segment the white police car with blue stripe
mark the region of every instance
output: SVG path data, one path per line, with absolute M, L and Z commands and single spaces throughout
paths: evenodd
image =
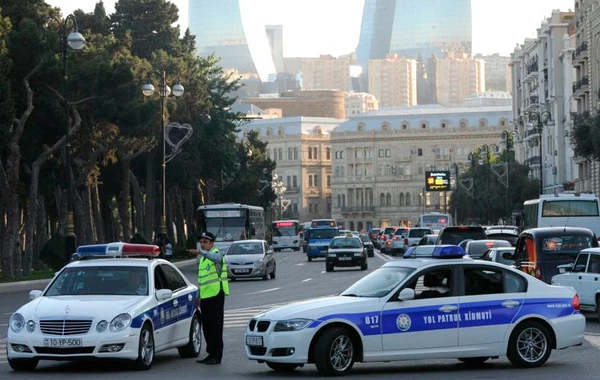
M 158 246 L 117 242 L 79 247 L 73 261 L 59 271 L 44 291 L 35 290 L 30 292 L 31 301 L 19 309 L 10 317 L 7 340 L 7 356 L 9 364 L 16 371 L 34 370 L 40 360 L 74 360 L 88 358 L 121 359 L 132 360 L 136 369 L 149 369 L 152 365 L 155 353 L 177 347 L 181 357 L 198 357 L 201 347 L 200 314 L 197 301 L 198 289 L 187 280 L 176 267 L 167 261 L 156 258 L 160 252 Z
M 542 366 L 549 357 L 552 349 L 562 349 L 583 344 L 585 319 L 579 310 L 579 298 L 572 288 L 552 286 L 504 265 L 462 257 L 465 251 L 448 248 L 437 253 L 438 259 L 418 259 L 390 261 L 377 270 L 361 279 L 337 296 L 310 300 L 279 307 L 259 314 L 252 318 L 245 333 L 245 349 L 247 358 L 265 363 L 275 371 L 290 371 L 307 363 L 314 363 L 321 375 L 342 375 L 348 373 L 356 362 L 369 362 L 426 359 L 456 358 L 468 364 L 482 363 L 491 358 L 506 356 L 514 366 L 525 368 Z

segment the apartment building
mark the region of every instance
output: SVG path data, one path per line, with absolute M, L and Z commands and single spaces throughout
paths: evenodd
M 333 89 L 341 91 L 348 91 L 350 83 L 350 59 L 346 57 L 337 58 L 330 55 L 322 55 L 317 58 L 284 58 L 286 69 L 289 73 L 301 73 L 302 77 L 302 90 L 310 90 Z
M 368 112 L 379 109 L 379 102 L 377 98 L 373 95 L 368 93 L 360 92 L 356 93 L 350 92 L 346 94 L 345 104 L 346 110 L 346 117 L 349 118 L 363 113 Z
M 436 65 L 436 90 L 438 103 L 445 106 L 460 106 L 464 100 L 473 94 L 486 91 L 485 82 L 485 61 L 482 59 L 476 59 L 468 57 L 465 53 L 448 53 L 446 58 L 437 60 Z
M 379 101 L 379 107 L 412 106 L 417 105 L 417 64 L 415 60 L 403 58 L 396 54 L 390 54 L 384 59 L 377 59 L 369 60 L 368 67 L 368 79 L 369 93 L 373 94 Z

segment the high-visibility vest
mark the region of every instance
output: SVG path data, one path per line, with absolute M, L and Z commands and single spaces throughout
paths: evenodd
M 229 295 L 228 277 L 227 268 L 224 255 L 223 254 L 221 272 L 220 276 L 218 275 L 215 263 L 207 258 L 202 257 L 199 263 L 198 274 L 198 281 L 200 292 L 200 298 L 204 299 L 216 296 L 222 287 L 225 295 Z M 216 253 L 218 252 L 217 248 L 212 247 L 211 252 Z

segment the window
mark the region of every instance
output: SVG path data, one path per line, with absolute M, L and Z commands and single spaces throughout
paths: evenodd
M 314 185 L 315 187 L 319 186 L 318 183 L 318 176 L 316 173 L 314 176 L 313 182 L 314 180 Z
M 364 130 L 364 125 L 363 123 L 359 123 L 357 127 L 358 132 L 363 132 Z M 353 113 L 354 115 L 354 110 Z
M 464 292 L 466 296 L 475 295 L 492 294 L 513 293 L 524 292 L 526 289 L 526 281 L 519 275 L 504 271 L 500 268 L 484 267 L 474 267 L 470 266 L 463 268 L 464 278 Z
M 383 149 L 379 149 L 378 152 L 378 157 L 382 158 L 383 156 L 384 158 L 384 151 Z
M 382 193 L 380 195 L 380 207 L 385 207 L 385 195 L 386 194 Z
M 404 122 L 401 124 L 401 128 L 404 130 L 408 129 L 409 125 L 408 122 Z
M 175 291 L 186 287 L 187 285 L 185 281 L 177 271 L 171 266 L 163 263 L 160 267 L 164 275 L 164 279 L 166 280 L 166 285 L 170 290 Z
M 328 147 L 326 149 L 326 160 L 330 160 L 331 158 L 331 149 L 332 148 Z
M 295 175 L 293 175 L 292 180 L 292 186 L 293 188 L 297 188 L 298 187 L 297 180 L 297 176 Z
M 287 188 L 290 189 L 291 187 L 291 176 L 287 176 Z
M 389 123 L 385 122 L 383 123 L 382 123 L 381 127 L 383 131 L 388 131 L 390 130 L 390 126 Z
M 461 128 L 463 128 L 467 127 L 468 123 L 466 119 L 462 119 L 460 122 L 460 124 L 459 124 Z
M 308 160 L 312 160 L 312 148 L 309 147 L 308 150 Z
M 418 277 L 417 277 L 408 283 L 405 288 L 410 288 L 415 290 L 415 299 L 425 299 L 455 296 L 453 286 L 453 272 L 451 268 L 438 268 L 421 273 Z
M 308 178 L 308 183 L 309 187 L 312 187 L 313 185 L 313 179 L 312 175 L 309 175 Z
M 317 148 L 315 147 L 310 148 L 312 149 L 312 158 L 313 160 L 317 160 L 318 159 L 317 152 Z
M 279 148 L 279 152 L 278 150 L 279 156 L 279 160 L 283 160 L 283 148 Z
M 288 160 L 292 160 L 293 158 L 293 150 L 292 148 L 288 148 Z
M 390 149 L 386 149 L 385 152 L 385 157 L 389 157 L 387 158 L 391 157 L 391 151 Z
M 386 207 L 390 207 L 391 205 L 391 195 L 392 194 L 388 193 L 386 195 Z
M 422 121 L 421 123 L 421 127 L 422 129 L 426 129 L 428 127 L 428 123 L 426 121 Z
M 326 184 L 326 185 L 328 188 L 331 187 L 331 175 L 328 174 L 326 178 L 327 183 Z
M 479 127 L 486 127 L 488 123 L 487 124 L 487 119 L 483 118 L 479 120 Z
M 293 160 L 298 160 L 298 149 L 299 148 L 295 147 L 293 149 Z
M 418 148 L 417 151 L 417 156 L 423 156 L 423 152 L 422 148 Z
M 285 131 L 283 127 L 281 125 L 278 129 L 278 135 L 284 135 L 285 133 Z
M 407 192 L 405 195 L 405 205 L 407 206 L 411 206 L 411 194 Z

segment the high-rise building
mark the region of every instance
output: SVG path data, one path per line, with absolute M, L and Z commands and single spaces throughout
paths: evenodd
M 290 73 L 301 73 L 302 77 L 302 90 L 308 90 L 333 89 L 343 91 L 348 91 L 350 84 L 350 59 L 342 57 L 336 58 L 330 55 L 322 55 L 317 58 L 285 58 L 285 65 Z
M 380 107 L 411 106 L 417 105 L 417 69 L 415 60 L 403 58 L 395 54 L 390 54 L 384 59 L 374 59 L 369 61 L 368 72 L 369 87 L 370 93 L 374 95 L 379 101 Z
M 214 53 L 220 60 L 220 66 L 226 69 L 234 69 L 243 74 L 257 74 L 263 82 L 267 81 L 269 75 L 277 72 L 267 34 L 267 30 L 263 25 L 249 17 L 244 17 L 245 13 L 239 0 L 189 0 L 188 10 L 190 32 L 196 36 L 196 44 L 197 54 L 201 56 L 207 56 Z M 273 31 L 272 36 L 278 33 Z
M 436 64 L 436 93 L 439 104 L 446 106 L 458 106 L 462 105 L 466 98 L 475 94 L 485 92 L 485 61 L 482 59 L 474 59 L 469 57 L 464 54 L 448 54 L 447 58 L 438 60 Z

